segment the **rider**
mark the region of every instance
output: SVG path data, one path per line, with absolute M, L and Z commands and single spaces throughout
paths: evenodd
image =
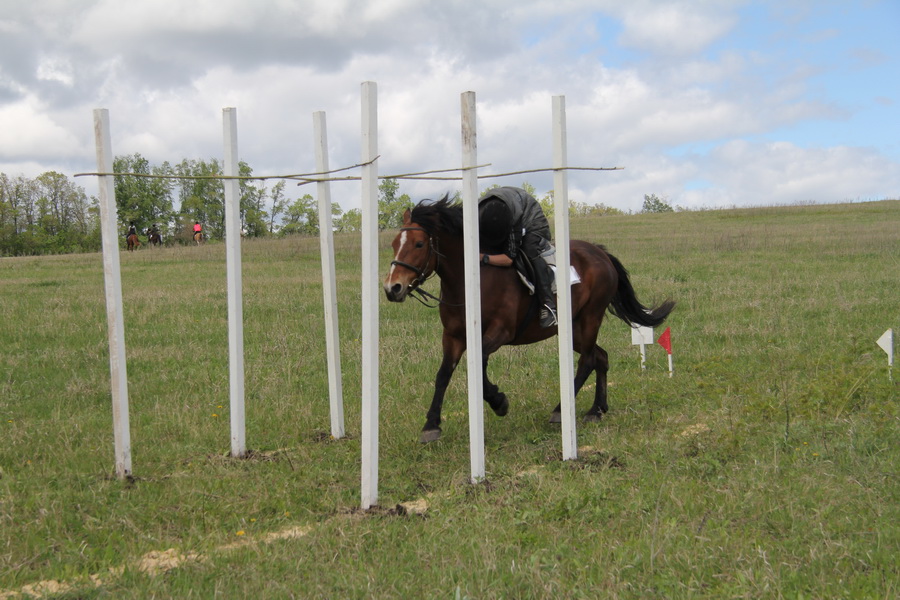
M 533 265 L 536 293 L 541 304 L 540 323 L 543 328 L 557 325 L 555 298 L 552 289 L 554 274 L 545 257 L 553 251 L 549 224 L 539 203 L 523 189 L 512 187 L 499 187 L 487 191 L 479 201 L 479 227 L 481 246 L 487 250 L 500 250 L 496 254 L 482 253 L 481 260 L 482 264 L 506 267 L 511 266 L 521 250 Z
M 193 233 L 194 237 L 196 237 L 198 233 L 202 235 L 202 225 L 198 222 L 200 221 L 195 221 L 195 223 L 193 226 Z
M 135 223 L 131 220 L 130 225 L 125 237 L 127 238 L 132 235 L 136 235 L 137 233 Z

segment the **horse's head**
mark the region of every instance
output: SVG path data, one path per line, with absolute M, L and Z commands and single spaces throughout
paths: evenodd
M 436 271 L 439 255 L 435 249 L 433 236 L 424 228 L 411 220 L 411 215 L 408 209 L 404 215 L 404 223 L 392 244 L 394 255 L 389 272 L 384 281 L 384 290 L 389 301 L 396 302 L 403 302 L 408 294 L 419 286 L 431 275 Z

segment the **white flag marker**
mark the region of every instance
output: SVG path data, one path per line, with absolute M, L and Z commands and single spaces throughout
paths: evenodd
M 646 356 L 645 345 L 652 345 L 654 342 L 654 331 L 652 327 L 640 326 L 634 326 L 631 331 L 633 345 L 639 345 L 641 357 L 641 367 L 642 371 L 646 369 Z
M 892 381 L 893 353 L 893 330 L 888 328 L 876 342 L 878 346 L 882 348 L 888 355 L 889 376 Z

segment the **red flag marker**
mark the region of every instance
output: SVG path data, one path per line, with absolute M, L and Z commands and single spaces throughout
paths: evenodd
M 671 339 L 670 328 L 667 327 L 665 331 L 664 331 L 656 342 L 666 350 L 668 354 L 672 355 L 671 343 Z
M 656 342 L 665 349 L 668 355 L 669 374 L 671 378 L 673 375 L 673 361 L 671 345 L 671 337 L 670 328 L 667 327 Z

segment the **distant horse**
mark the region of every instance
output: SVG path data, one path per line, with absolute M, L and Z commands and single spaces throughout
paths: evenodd
M 140 241 L 137 234 L 131 234 L 126 237 L 127 249 L 129 251 L 133 251 L 142 244 Z
M 197 244 L 195 245 L 200 245 L 201 243 L 204 239 L 203 235 L 201 231 L 197 231 L 193 233 L 193 241 Z
M 436 376 L 434 393 L 420 439 L 424 443 L 439 439 L 443 398 L 453 373 L 466 347 L 466 337 L 462 205 L 444 199 L 431 203 L 421 202 L 404 216 L 403 225 L 392 244 L 395 256 L 383 286 L 389 301 L 401 302 L 412 292 L 423 293 L 417 288 L 435 272 L 441 279 L 439 312 L 443 328 L 443 359 Z M 576 395 L 592 372 L 596 372 L 597 382 L 593 404 L 585 416 L 586 421 L 597 420 L 608 410 L 607 397 L 608 354 L 597 343 L 598 333 L 607 308 L 626 323 L 654 327 L 662 323 L 674 307 L 674 302 L 667 301 L 652 309 L 645 308 L 637 299 L 626 270 L 620 262 L 600 245 L 574 240 L 570 244 L 570 261 L 581 281 L 572 287 L 573 347 L 580 355 L 575 376 L 574 388 Z M 529 344 L 550 338 L 558 333 L 556 327 L 542 328 L 539 323 L 537 301 L 528 293 L 514 268 L 481 266 L 481 291 L 484 399 L 498 416 L 505 416 L 509 406 L 508 398 L 487 377 L 488 358 L 502 346 Z M 551 414 L 551 422 L 560 422 L 560 405 Z
M 155 246 L 159 246 L 161 243 L 161 236 L 158 232 L 148 231 L 147 235 L 148 237 L 148 242 L 151 247 Z

